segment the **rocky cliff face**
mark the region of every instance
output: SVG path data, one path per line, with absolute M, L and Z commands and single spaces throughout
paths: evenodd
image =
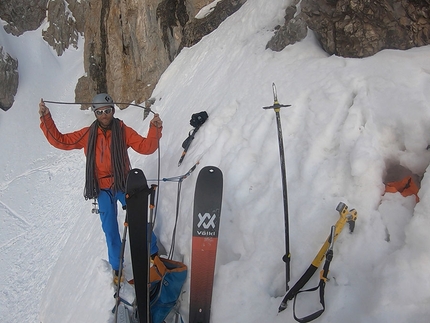
M 370 56 L 384 49 L 406 49 L 430 44 L 430 0 L 382 0 L 378 1 L 358 0 L 325 0 L 321 1 L 309 0 L 296 1 L 294 6 L 287 8 L 285 24 L 279 30 L 268 46 L 275 50 L 281 50 L 287 45 L 302 39 L 307 26 L 315 32 L 322 46 L 327 53 L 345 57 L 360 58 Z M 296 15 L 298 6 L 301 12 Z
M 215 28 L 230 14 L 239 8 L 244 1 L 224 0 L 219 5 L 221 9 L 212 12 L 206 19 L 205 25 L 211 24 L 212 28 L 200 28 L 199 20 L 194 18 L 201 8 L 210 3 L 212 0 L 197 0 L 193 1 L 177 0 L 130 0 L 126 2 L 118 0 L 90 0 L 86 12 L 84 32 L 86 36 L 84 55 L 85 70 L 88 75 L 79 79 L 76 90 L 76 100 L 85 102 L 97 92 L 109 92 L 119 102 L 130 102 L 134 100 L 138 103 L 146 101 L 150 96 L 161 75 L 183 47 L 195 43 Z M 92 37 L 87 40 L 88 34 Z
M 0 109 L 6 111 L 11 108 L 14 101 L 14 97 L 17 92 L 18 86 L 18 73 L 17 69 L 19 63 L 3 50 L 3 47 L 0 46 L 0 84 L 3 84 L 0 88 Z
M 49 23 L 41 35 L 60 56 L 69 46 L 78 47 L 78 38 L 84 34 L 84 64 L 86 75 L 79 79 L 75 91 L 76 102 L 88 102 L 98 92 L 109 92 L 117 102 L 131 102 L 142 103 L 148 99 L 161 75 L 183 47 L 192 46 L 204 36 L 217 28 L 222 21 L 241 7 L 247 0 L 222 0 L 218 2 L 211 0 L 1 0 L 0 5 L 0 18 L 7 23 L 4 27 L 7 32 L 17 36 L 28 30 L 38 29 L 45 18 Z M 267 48 L 278 51 L 304 38 L 310 28 L 316 34 L 323 48 L 330 54 L 348 57 L 366 57 L 386 48 L 403 49 L 430 44 L 430 0 L 383 0 L 379 1 L 357 0 L 294 0 L 285 12 L 285 24 L 277 27 L 273 38 L 267 43 Z M 217 4 L 206 17 L 195 17 L 200 10 L 211 3 Z M 6 75 L 5 54 L 0 59 L 0 74 Z M 0 106 L 10 106 L 4 95 L 0 95 Z
M 22 34 L 26 31 L 38 29 L 46 16 L 46 9 L 48 0 L 2 0 L 0 3 L 0 19 L 1 19 L 8 23 L 4 27 L 5 31 L 13 35 L 18 36 Z

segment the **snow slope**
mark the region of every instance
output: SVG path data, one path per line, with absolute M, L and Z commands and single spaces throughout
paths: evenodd
M 326 55 L 310 32 L 305 40 L 276 53 L 264 48 L 275 26 L 282 23 L 288 0 L 248 0 L 241 9 L 195 46 L 183 50 L 165 72 L 153 93 L 156 101 L 152 108 L 164 121 L 159 160 L 157 154 L 146 157 L 130 152 L 133 166 L 143 169 L 149 179 L 156 179 L 159 163 L 161 178 L 182 175 L 199 160 L 198 168 L 182 185 L 175 258 L 189 264 L 193 195 L 197 172 L 205 165 L 216 165 L 224 172 L 224 196 L 211 322 L 293 322 L 291 303 L 283 313 L 276 313 L 285 291 L 284 234 L 282 195 L 275 113 L 261 108 L 273 104 L 272 83 L 277 85 L 279 103 L 293 105 L 281 111 L 287 170 L 291 259 L 291 287 L 310 264 L 338 218 L 335 208 L 340 201 L 359 212 L 353 235 L 344 230 L 337 240 L 326 290 L 326 310 L 318 322 L 427 322 L 430 311 L 430 279 L 427 272 L 430 262 L 429 218 L 426 213 L 430 202 L 430 181 L 425 174 L 430 161 L 429 142 L 430 46 L 403 51 L 387 50 L 367 59 L 349 59 Z M 4 166 L 0 171 L 0 271 L 4 275 L 0 290 L 0 316 L 7 322 L 112 322 L 113 291 L 109 283 L 111 275 L 103 235 L 97 215 L 91 213 L 91 202 L 82 198 L 85 160 L 81 151 L 61 151 L 49 146 L 40 131 L 37 104 L 40 99 L 73 102 L 75 81 L 83 74 L 82 51 L 69 50 L 60 58 L 40 39 L 41 29 L 16 38 L 0 31 L 0 45 L 19 60 L 20 86 L 13 108 L 0 114 L 0 160 Z M 400 164 L 423 177 L 419 203 L 412 197 L 402 197 L 399 193 L 383 195 L 385 173 L 390 164 Z M 175 215 L 177 184 L 161 181 L 155 232 L 166 249 L 170 247 Z M 48 105 L 59 128 L 65 133 L 89 125 L 95 117 L 90 112 L 66 105 Z M 192 128 L 189 123 L 192 113 L 208 111 L 209 119 L 198 132 L 182 165 L 177 167 L 184 140 Z M 149 120 L 142 120 L 142 109 L 131 107 L 115 115 L 145 135 Z M 299 298 L 300 315 L 314 311 L 319 306 L 315 294 Z M 186 322 L 188 317 L 188 280 L 184 287 L 180 311 Z M 125 275 L 131 278 L 131 266 L 127 253 Z M 308 286 L 319 283 L 316 274 Z M 121 210 L 119 223 L 125 218 Z

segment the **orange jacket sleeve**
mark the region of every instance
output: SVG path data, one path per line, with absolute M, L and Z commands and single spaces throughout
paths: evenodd
M 63 134 L 58 130 L 52 118 L 50 113 L 40 118 L 41 122 L 40 127 L 48 141 L 51 145 L 59 149 L 66 150 L 79 149 L 86 148 L 88 139 L 89 126 L 80 130 L 74 132 Z
M 126 144 L 138 153 L 148 155 L 153 153 L 157 150 L 158 146 L 158 141 L 161 137 L 162 127 L 158 128 L 154 126 L 150 126 L 148 133 L 146 138 L 137 133 L 135 130 L 129 127 L 124 124 L 125 134 L 126 140 Z

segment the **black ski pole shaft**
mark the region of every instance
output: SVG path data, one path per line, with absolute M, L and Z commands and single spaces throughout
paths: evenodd
M 153 224 L 154 220 L 153 217 L 155 206 L 155 193 L 157 186 L 158 185 L 153 184 L 151 185 L 150 202 L 150 206 L 149 204 L 150 212 L 150 216 L 149 221 L 151 225 L 151 229 L 153 227 L 154 223 Z M 152 229 L 151 230 L 152 232 Z
M 121 300 L 120 294 L 121 280 L 123 268 L 123 262 L 125 250 L 126 240 L 128 225 L 127 212 L 125 217 L 123 234 L 121 247 L 120 258 L 120 263 L 118 273 L 118 278 L 116 294 L 115 309 L 115 315 L 114 322 L 117 323 L 118 315 L 118 307 Z
M 283 258 L 286 265 L 286 291 L 290 290 L 289 289 L 290 273 L 290 261 L 291 259 L 289 241 L 289 223 L 288 206 L 287 183 L 286 172 L 285 159 L 283 139 L 281 122 L 280 115 L 280 107 L 288 107 L 292 105 L 283 105 L 279 104 L 277 97 L 276 84 L 272 83 L 273 94 L 274 98 L 274 102 L 273 106 L 263 107 L 263 109 L 272 109 L 275 111 L 277 126 L 279 148 L 282 183 L 283 195 L 284 216 L 285 234 L 285 245 L 286 253 Z
M 150 310 L 150 266 L 151 260 L 150 262 L 151 252 L 151 246 L 153 227 L 154 223 L 153 222 L 153 218 L 155 206 L 155 194 L 157 185 L 153 184 L 152 183 L 150 193 L 150 197 L 149 210 L 150 208 L 149 217 L 147 220 L 147 228 L 148 232 L 147 237 L 147 253 L 148 257 L 147 266 L 147 275 L 146 280 L 147 284 L 146 289 L 147 300 L 146 305 L 146 321 L 143 322 L 151 323 Z

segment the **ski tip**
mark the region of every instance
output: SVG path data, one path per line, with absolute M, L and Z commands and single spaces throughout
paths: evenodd
M 201 173 L 208 172 L 206 173 L 215 174 L 213 175 L 222 173 L 220 169 L 218 167 L 214 166 L 206 166 L 201 169 Z

